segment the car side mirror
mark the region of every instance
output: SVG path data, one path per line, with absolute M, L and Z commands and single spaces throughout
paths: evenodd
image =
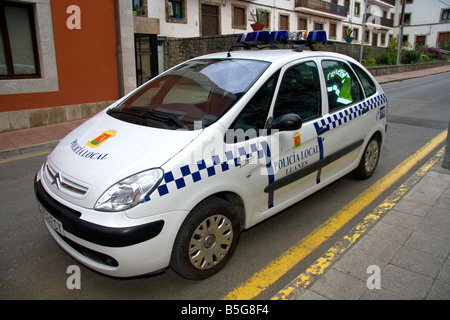
M 300 129 L 302 126 L 302 122 L 301 117 L 297 114 L 293 113 L 289 113 L 287 114 L 281 115 L 281 116 L 277 118 L 272 120 L 270 118 L 268 125 L 268 130 L 290 131 Z

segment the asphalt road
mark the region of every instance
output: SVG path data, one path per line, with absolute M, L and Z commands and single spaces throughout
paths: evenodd
M 34 155 L 24 159 L 0 163 L 0 282 L 0 300 L 19 299 L 159 299 L 176 300 L 205 299 L 214 300 L 222 298 L 285 252 L 354 198 L 369 187 L 438 134 L 447 128 L 450 114 L 450 73 L 428 77 L 389 84 L 383 86 L 388 98 L 389 108 L 387 137 L 382 149 L 381 161 L 375 174 L 370 180 L 358 181 L 349 175 L 270 219 L 243 233 L 237 250 L 230 262 L 219 274 L 205 280 L 196 282 L 183 279 L 170 269 L 158 275 L 129 279 L 116 279 L 104 276 L 84 267 L 62 251 L 50 236 L 38 211 L 33 192 L 33 178 L 47 155 Z M 405 176 L 383 194 L 355 218 L 268 288 L 260 293 L 255 299 L 269 299 L 313 262 L 407 178 Z M 68 289 L 67 282 L 71 275 L 66 269 L 73 264 L 80 267 L 80 289 Z

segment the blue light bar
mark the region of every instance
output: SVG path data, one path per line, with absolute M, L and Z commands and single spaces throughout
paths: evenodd
M 258 41 L 269 41 L 269 35 L 270 37 L 269 31 L 258 31 L 257 40 Z
M 269 41 L 286 41 L 289 39 L 289 35 L 288 31 L 284 30 L 280 30 L 282 31 L 272 31 L 270 34 Z
M 249 42 L 250 41 L 269 41 L 269 32 L 267 31 L 255 31 L 247 34 L 246 38 L 245 36 L 245 41 Z
M 274 47 L 280 44 L 290 44 L 297 51 L 301 51 L 303 47 L 307 47 L 314 52 L 315 49 L 313 45 L 318 42 L 325 44 L 329 43 L 327 39 L 326 31 L 322 30 L 318 30 L 309 32 L 306 40 L 305 41 L 306 30 L 300 30 L 297 37 L 297 31 L 290 34 L 287 30 L 275 31 L 270 32 L 265 30 L 261 31 L 256 31 L 245 34 L 239 34 L 237 41 L 240 45 L 231 47 L 230 50 L 233 50 L 234 47 L 245 47 L 248 49 L 251 47 L 255 47 L 261 49 L 269 47 Z
M 256 37 L 256 32 L 250 32 L 249 34 L 248 32 L 245 38 L 245 41 L 255 41 Z
M 317 30 L 315 31 L 310 31 L 308 34 L 307 41 L 310 42 L 314 42 L 319 41 L 323 42 L 327 41 L 327 35 L 325 30 Z

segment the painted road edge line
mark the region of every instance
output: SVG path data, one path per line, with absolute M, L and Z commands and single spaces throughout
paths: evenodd
M 444 130 L 421 148 L 398 165 L 352 201 L 341 209 L 326 221 L 275 260 L 261 270 L 255 273 L 243 283 L 222 298 L 224 300 L 247 300 L 255 298 L 283 276 L 292 268 L 329 238 L 371 203 L 379 196 L 402 177 L 420 161 L 426 157 L 442 143 L 444 142 L 447 135 L 447 130 Z
M 50 153 L 50 150 L 46 150 L 46 151 L 39 152 L 26 154 L 24 155 L 18 155 L 4 159 L 0 160 L 0 164 L 5 163 L 21 160 L 30 158 L 46 154 Z
M 367 231 L 383 216 L 393 208 L 408 191 L 412 189 L 430 169 L 436 163 L 441 159 L 444 153 L 444 148 L 442 148 L 425 164 L 420 168 L 388 197 L 369 214 L 339 241 L 334 244 L 330 249 L 313 264 L 281 290 L 271 300 L 294 300 L 307 290 L 317 277 L 321 275 L 340 258 L 345 251 L 354 245 L 357 240 Z

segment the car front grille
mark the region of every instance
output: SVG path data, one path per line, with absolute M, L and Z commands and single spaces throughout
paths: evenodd
M 85 196 L 89 189 L 87 185 L 75 180 L 67 175 L 59 171 L 48 162 L 44 166 L 44 176 L 47 184 L 60 192 L 75 198 L 81 198 Z

